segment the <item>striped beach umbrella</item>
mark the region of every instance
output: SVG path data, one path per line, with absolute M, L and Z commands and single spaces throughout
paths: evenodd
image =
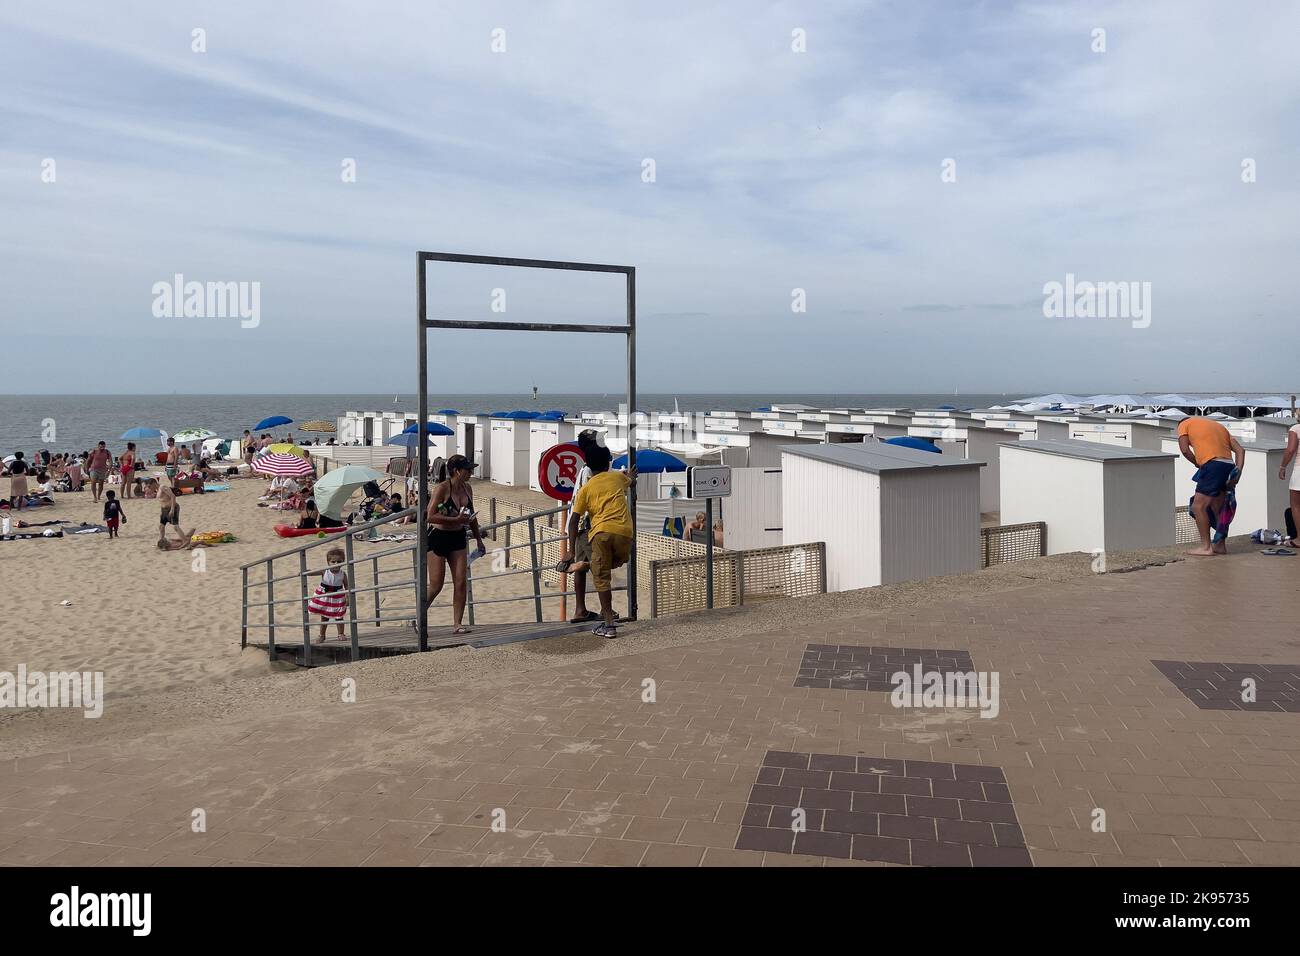
M 335 433 L 337 429 L 334 422 L 322 420 L 313 420 L 299 425 L 299 431 L 304 432 Z
M 310 461 L 296 455 L 288 454 L 268 453 L 255 458 L 252 465 L 253 470 L 263 474 L 271 475 L 277 477 L 300 477 L 313 473 L 314 467 Z

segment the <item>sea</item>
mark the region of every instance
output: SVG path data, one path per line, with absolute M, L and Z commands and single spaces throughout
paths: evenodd
M 318 395 L 72 395 L 0 396 L 0 453 L 87 450 L 103 439 L 114 450 L 125 446 L 119 436 L 133 427 L 157 428 L 172 433 L 191 427 L 203 427 L 224 438 L 233 438 L 270 416 L 285 416 L 299 423 L 315 419 L 333 420 L 346 411 L 396 411 L 415 414 L 417 395 L 373 395 L 322 394 Z M 1024 396 L 1013 394 L 918 394 L 772 393 L 640 393 L 637 403 L 642 411 L 671 411 L 750 410 L 776 403 L 796 403 L 826 407 L 981 407 L 1012 402 Z M 466 413 L 487 413 L 502 410 L 618 411 L 627 396 L 616 393 L 569 394 L 519 393 L 429 395 L 430 411 L 451 408 Z M 278 436 L 294 431 L 292 425 L 272 430 Z

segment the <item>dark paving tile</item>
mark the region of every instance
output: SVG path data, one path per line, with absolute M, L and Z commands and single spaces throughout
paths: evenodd
M 1001 768 L 935 762 L 772 751 L 757 771 L 736 844 L 737 849 L 929 866 L 1025 866 L 1032 865 Z M 793 827 L 802 818 L 803 826 L 798 832 Z
M 791 853 L 795 835 L 791 829 L 760 828 L 742 826 L 736 845 L 736 849 L 786 853 Z
M 797 854 L 847 859 L 851 857 L 853 837 L 849 834 L 823 832 L 810 830 L 795 834 L 793 853 Z
M 888 693 L 893 690 L 892 675 L 903 670 L 909 671 L 918 664 L 923 671 L 937 671 L 941 673 L 974 671 L 969 651 L 871 646 L 808 644 L 806 648 L 794 683 L 794 687 Z
M 1300 712 L 1300 664 L 1276 664 L 1229 662 L 1199 662 L 1151 660 L 1152 664 L 1189 700 L 1202 710 L 1289 713 Z M 1254 680 L 1255 701 L 1242 701 L 1243 681 L 1248 678 Z

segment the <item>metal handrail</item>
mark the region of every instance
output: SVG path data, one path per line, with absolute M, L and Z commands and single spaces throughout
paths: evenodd
M 307 579 L 317 573 L 307 570 L 307 552 L 315 548 L 343 545 L 346 555 L 345 563 L 352 586 L 339 592 L 347 596 L 347 612 L 334 623 L 350 625 L 352 633 L 353 660 L 360 658 L 357 625 L 362 623 L 380 625 L 385 621 L 395 623 L 418 619 L 419 606 L 413 608 L 414 616 L 383 616 L 380 593 L 419 586 L 421 570 L 413 565 L 413 577 L 391 584 L 379 584 L 379 574 L 403 569 L 377 567 L 380 558 L 409 553 L 414 560 L 419 552 L 419 541 L 413 540 L 396 547 L 358 556 L 353 553 L 353 543 L 366 531 L 417 515 L 417 508 L 412 507 L 341 531 L 313 538 L 293 548 L 239 566 L 243 581 L 242 635 L 241 646 L 246 646 L 249 628 L 267 630 L 268 656 L 276 660 L 275 627 L 298 626 L 275 620 L 275 607 L 300 604 L 303 609 L 301 625 L 304 645 L 304 662 L 310 662 L 311 647 L 307 587 Z M 530 601 L 534 603 L 538 622 L 542 620 L 540 584 L 539 547 L 568 537 L 547 523 L 540 526 L 537 519 L 568 512 L 567 504 L 552 508 L 505 518 L 479 527 L 482 534 L 505 529 L 507 544 L 493 551 L 508 552 L 526 547 L 530 549 L 531 562 L 528 568 L 515 568 L 490 574 L 492 579 L 521 574 L 532 574 L 534 582 L 533 594 L 474 601 L 471 572 L 468 609 L 470 625 L 474 623 L 474 605 Z M 277 578 L 272 571 L 275 561 L 293 558 L 296 554 L 300 570 Z M 280 600 L 275 599 L 275 583 L 298 580 L 297 596 Z M 528 540 L 517 544 L 509 543 L 511 526 L 527 523 L 529 530 Z M 373 595 L 375 617 L 360 617 L 358 605 L 360 597 Z M 373 582 L 365 587 L 356 578 L 358 565 L 371 562 Z M 249 622 L 249 608 L 266 608 L 267 620 L 263 623 Z M 249 602 L 250 590 L 259 587 L 266 588 L 266 602 Z M 250 581 L 249 570 L 265 567 L 265 580 Z M 538 532 L 558 532 L 552 537 L 544 537 Z M 565 592 L 550 596 L 565 597 L 577 592 Z M 434 608 L 445 608 L 453 605 L 435 603 Z

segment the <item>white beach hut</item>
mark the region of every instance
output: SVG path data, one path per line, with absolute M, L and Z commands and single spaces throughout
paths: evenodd
M 751 467 L 781 467 L 782 448 L 795 444 L 820 444 L 820 438 L 806 438 L 791 434 L 777 434 L 761 431 L 746 433 L 721 432 L 707 432 L 699 436 L 699 441 L 704 445 L 721 449 L 721 462 L 734 468 Z
M 982 462 L 986 465 L 980 471 L 980 508 L 983 513 L 996 512 L 1000 507 L 1000 444 L 1019 440 L 1020 433 L 985 426 L 981 421 L 965 427 L 935 427 L 916 425 L 909 427 L 908 435 L 934 440 L 944 454 L 952 454 L 967 460 Z
M 1057 415 L 1053 416 L 1040 416 L 1035 416 L 1036 422 L 1035 438 L 1040 440 L 1059 441 L 1070 440 L 1070 424 L 1074 419 L 1069 417 Z
M 528 471 L 530 447 L 530 427 L 537 414 L 533 412 L 517 411 L 495 414 L 490 417 L 490 480 L 496 483 L 516 487 L 529 487 Z
M 475 477 L 486 480 L 490 477 L 491 451 L 489 417 L 475 414 L 458 414 L 456 418 L 456 446 L 458 453 L 463 454 L 478 466 L 474 473 Z
M 1278 442 L 1251 442 L 1242 444 L 1245 451 L 1245 464 L 1236 491 L 1237 509 L 1230 534 L 1247 534 L 1259 528 L 1284 529 L 1284 512 L 1289 505 L 1288 481 L 1278 477 L 1286 444 Z
M 1170 505 L 1174 480 L 1173 456 L 1162 452 L 1106 445 L 1089 441 L 1053 441 L 1040 439 L 1001 444 L 1000 515 L 1003 525 L 1041 521 L 1047 524 L 1047 553 L 1109 551 L 1173 545 L 1175 515 Z
M 829 443 L 859 443 L 874 435 L 874 424 L 862 422 L 855 422 L 837 423 L 827 423 L 824 435 L 824 440 Z
M 858 444 L 815 444 L 788 446 L 782 450 L 782 541 L 786 546 L 821 541 L 826 543 L 827 590 L 838 591 L 976 570 L 980 567 L 979 462 L 871 441 Z

